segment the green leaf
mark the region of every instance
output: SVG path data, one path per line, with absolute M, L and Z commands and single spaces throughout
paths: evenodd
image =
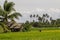
M 16 10 L 12 7 L 15 5 L 13 2 L 6 2 L 8 3 L 5 2 L 4 6 L 4 10 L 8 12 L 12 12 L 10 11 L 14 10 L 12 11 Z
M 22 16 L 20 13 L 16 12 L 8 16 L 8 18 L 13 19 L 14 18 L 18 19 L 18 16 Z

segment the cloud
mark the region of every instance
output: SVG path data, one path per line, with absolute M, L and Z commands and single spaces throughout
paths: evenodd
M 40 12 L 47 11 L 45 9 L 37 8 L 36 7 L 36 11 Z
M 24 9 L 26 10 L 23 9 L 20 11 L 21 13 L 26 15 L 31 14 L 47 14 L 45 13 L 49 14 L 54 14 L 55 15 L 60 13 L 60 9 L 53 8 L 45 9 L 35 8 L 37 9 L 31 9 L 33 10 L 27 9 L 29 10 Z M 50 15 L 52 16 L 54 15 Z
M 40 16 L 45 13 L 47 13 L 55 19 L 60 18 L 60 8 L 59 10 L 60 6 L 60 0 L 7 0 L 9 1 L 13 1 L 15 4 L 15 6 L 14 6 L 16 10 L 22 14 L 23 15 L 22 19 L 21 17 L 19 21 L 27 21 L 25 20 L 29 19 L 29 15 L 32 14 L 39 14 Z M 5 0 L 0 0 L 0 5 L 4 5 L 3 4 Z
M 60 13 L 60 9 L 54 8 L 50 8 L 49 11 L 56 12 L 56 13 Z

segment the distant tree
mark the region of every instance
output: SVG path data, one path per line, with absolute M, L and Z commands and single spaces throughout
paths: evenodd
M 22 29 L 23 32 L 28 31 L 30 31 L 32 26 L 31 25 L 29 22 L 30 21 L 26 21 L 24 25 L 23 23 L 23 31 Z
M 35 20 L 32 21 L 35 22 Z
M 50 19 L 51 22 L 53 20 L 51 16 Z
M 39 23 L 38 22 L 34 22 L 33 27 L 39 27 Z
M 53 25 L 56 25 L 56 20 L 51 20 L 51 24 Z
M 42 22 L 42 18 L 40 17 L 38 17 L 39 22 Z
M 49 18 L 49 16 L 46 12 L 45 16 L 48 18 Z
M 56 24 L 60 24 L 60 19 L 57 19 L 56 22 Z
M 43 14 L 42 19 L 42 21 L 43 23 L 47 21 L 49 19 L 45 19 L 45 18 L 49 18 L 49 16 L 46 12 L 46 14 Z
M 30 18 L 32 18 L 32 14 L 31 13 Z
M 25 24 L 29 24 L 29 21 L 26 21 Z
M 37 17 L 39 17 L 38 13 L 36 16 Z
M 33 17 L 35 18 L 36 15 L 34 13 Z
M 42 21 L 44 24 L 45 20 L 46 15 L 44 13 L 42 17 Z
M 49 25 L 50 24 L 48 20 L 46 20 L 46 24 Z

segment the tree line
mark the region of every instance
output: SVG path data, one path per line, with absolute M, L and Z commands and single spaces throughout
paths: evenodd
M 32 15 L 31 13 L 30 18 L 32 18 L 33 17 L 38 19 L 37 23 L 34 19 L 33 22 L 30 23 L 33 23 L 34 28 L 35 27 L 60 27 L 60 19 L 58 19 L 54 20 L 53 18 L 48 15 L 48 13 L 45 13 L 47 14 L 43 14 L 42 16 L 37 15 L 39 14 L 35 15 L 36 14 Z

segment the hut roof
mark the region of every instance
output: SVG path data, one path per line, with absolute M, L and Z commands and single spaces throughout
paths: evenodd
M 17 22 L 13 23 L 13 22 L 9 22 L 9 25 L 11 25 L 10 28 L 21 28 L 22 27 L 22 24 L 21 23 L 16 23 Z M 12 24 L 12 25 L 11 24 Z
M 15 23 L 9 28 L 19 28 L 23 25 L 22 24 Z

